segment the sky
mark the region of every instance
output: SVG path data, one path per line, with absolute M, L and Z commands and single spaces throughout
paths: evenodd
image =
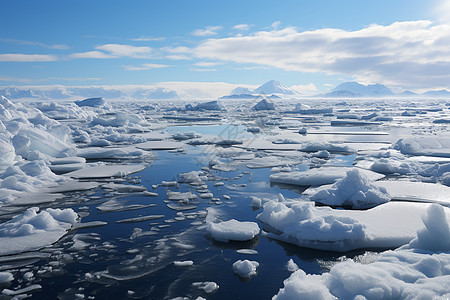
M 53 85 L 80 86 L 142 85 L 193 86 L 215 88 L 222 83 L 229 87 L 238 86 L 255 87 L 273 78 L 305 94 L 312 94 L 326 91 L 345 81 L 357 81 L 364 84 L 382 83 L 398 92 L 409 90 L 417 92 L 450 88 L 450 0 L 381 0 L 375 1 L 353 0 L 279 1 L 259 0 L 238 1 L 190 0 L 134 0 L 130 1 L 108 0 L 39 0 L 1 0 L 0 7 L 2 14 L 0 26 L 0 86 L 49 86 Z

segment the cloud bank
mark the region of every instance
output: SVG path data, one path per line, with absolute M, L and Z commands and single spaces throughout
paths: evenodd
M 352 76 L 360 82 L 381 82 L 395 86 L 401 86 L 418 88 L 425 87 L 447 87 L 450 80 L 450 51 L 448 47 L 450 43 L 450 25 L 435 25 L 430 21 L 423 20 L 419 21 L 397 22 L 387 26 L 379 25 L 371 25 L 363 29 L 352 31 L 330 28 L 307 31 L 299 31 L 295 28 L 291 27 L 280 29 L 275 28 L 270 31 L 261 31 L 251 34 L 205 40 L 192 50 L 194 55 L 199 58 L 268 66 L 285 70 L 311 73 L 320 72 L 328 74 L 339 74 Z

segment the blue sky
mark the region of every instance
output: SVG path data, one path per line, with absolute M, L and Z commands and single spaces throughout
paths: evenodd
M 399 91 L 406 89 L 418 91 L 433 89 L 450 88 L 450 52 L 449 5 L 443 0 L 358 1 L 354 0 L 304 1 L 155 1 L 80 1 L 39 1 L 5 0 L 0 3 L 2 14 L 0 40 L 0 86 L 61 85 L 142 85 L 166 82 L 194 82 L 220 82 L 254 86 L 274 78 L 305 93 L 317 93 L 331 88 L 343 81 L 356 80 L 363 83 L 383 83 Z

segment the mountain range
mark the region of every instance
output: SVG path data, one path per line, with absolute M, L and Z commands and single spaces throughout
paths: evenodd
M 405 91 L 401 93 L 395 93 L 387 87 L 385 85 L 379 84 L 364 85 L 357 82 L 345 82 L 340 84 L 329 92 L 325 94 L 316 95 L 316 97 L 338 98 L 345 97 L 372 97 L 403 96 L 412 97 L 416 96 L 418 97 L 422 96 L 431 97 L 450 97 L 450 92 L 446 90 L 433 91 L 429 91 L 422 94 L 418 94 L 410 91 Z
M 43 100 L 48 99 L 70 99 L 100 97 L 107 99 L 129 98 L 141 100 L 153 99 L 157 100 L 170 99 L 181 99 L 176 90 L 160 87 L 139 88 L 133 90 L 104 88 L 100 86 L 94 87 L 71 87 L 57 86 L 55 87 L 29 88 L 6 87 L 0 90 L 0 96 L 4 96 L 10 99 L 22 99 L 22 98 Z M 444 89 L 435 91 L 430 91 L 420 94 L 409 91 L 405 91 L 401 93 L 395 93 L 383 84 L 376 84 L 364 85 L 357 82 L 345 82 L 340 84 L 333 89 L 326 93 L 312 96 L 313 97 L 336 98 L 379 97 L 441 97 L 450 98 L 450 92 Z M 291 98 L 302 95 L 298 92 L 288 87 L 276 80 L 271 80 L 252 90 L 246 87 L 237 87 L 232 90 L 230 94 L 220 97 L 219 99 L 252 99 L 256 100 L 264 97 L 274 99 L 287 98 Z
M 139 99 L 180 99 L 176 91 L 163 88 L 139 89 L 131 92 L 127 92 L 116 89 L 106 89 L 102 87 L 56 87 L 49 89 L 21 89 L 13 87 L 8 87 L 0 90 L 0 96 L 4 96 L 10 99 L 20 99 L 24 98 L 39 99 L 58 99 L 85 98 L 100 97 L 108 99 L 128 98 Z
M 230 94 L 225 96 L 220 97 L 219 99 L 259 99 L 263 96 L 273 99 L 279 99 L 280 97 L 279 95 L 285 96 L 290 95 L 299 95 L 299 93 L 291 89 L 280 82 L 276 80 L 270 80 L 253 90 L 243 87 L 238 87 L 232 90 Z

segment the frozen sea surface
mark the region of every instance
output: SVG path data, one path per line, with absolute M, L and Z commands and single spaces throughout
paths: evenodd
M 446 101 L 352 100 L 341 102 L 319 99 L 274 101 L 274 106 L 251 101 L 171 102 L 99 101 L 69 102 L 10 101 L 2 96 L 0 105 L 0 298 L 65 299 L 171 299 L 181 297 L 185 299 L 266 299 L 275 296 L 282 299 L 375 297 L 380 298 L 407 298 L 413 295 L 448 298 L 448 264 L 450 260 L 449 198 L 450 168 L 448 157 L 448 123 L 443 122 L 450 114 Z M 418 113 L 404 114 L 406 110 Z

